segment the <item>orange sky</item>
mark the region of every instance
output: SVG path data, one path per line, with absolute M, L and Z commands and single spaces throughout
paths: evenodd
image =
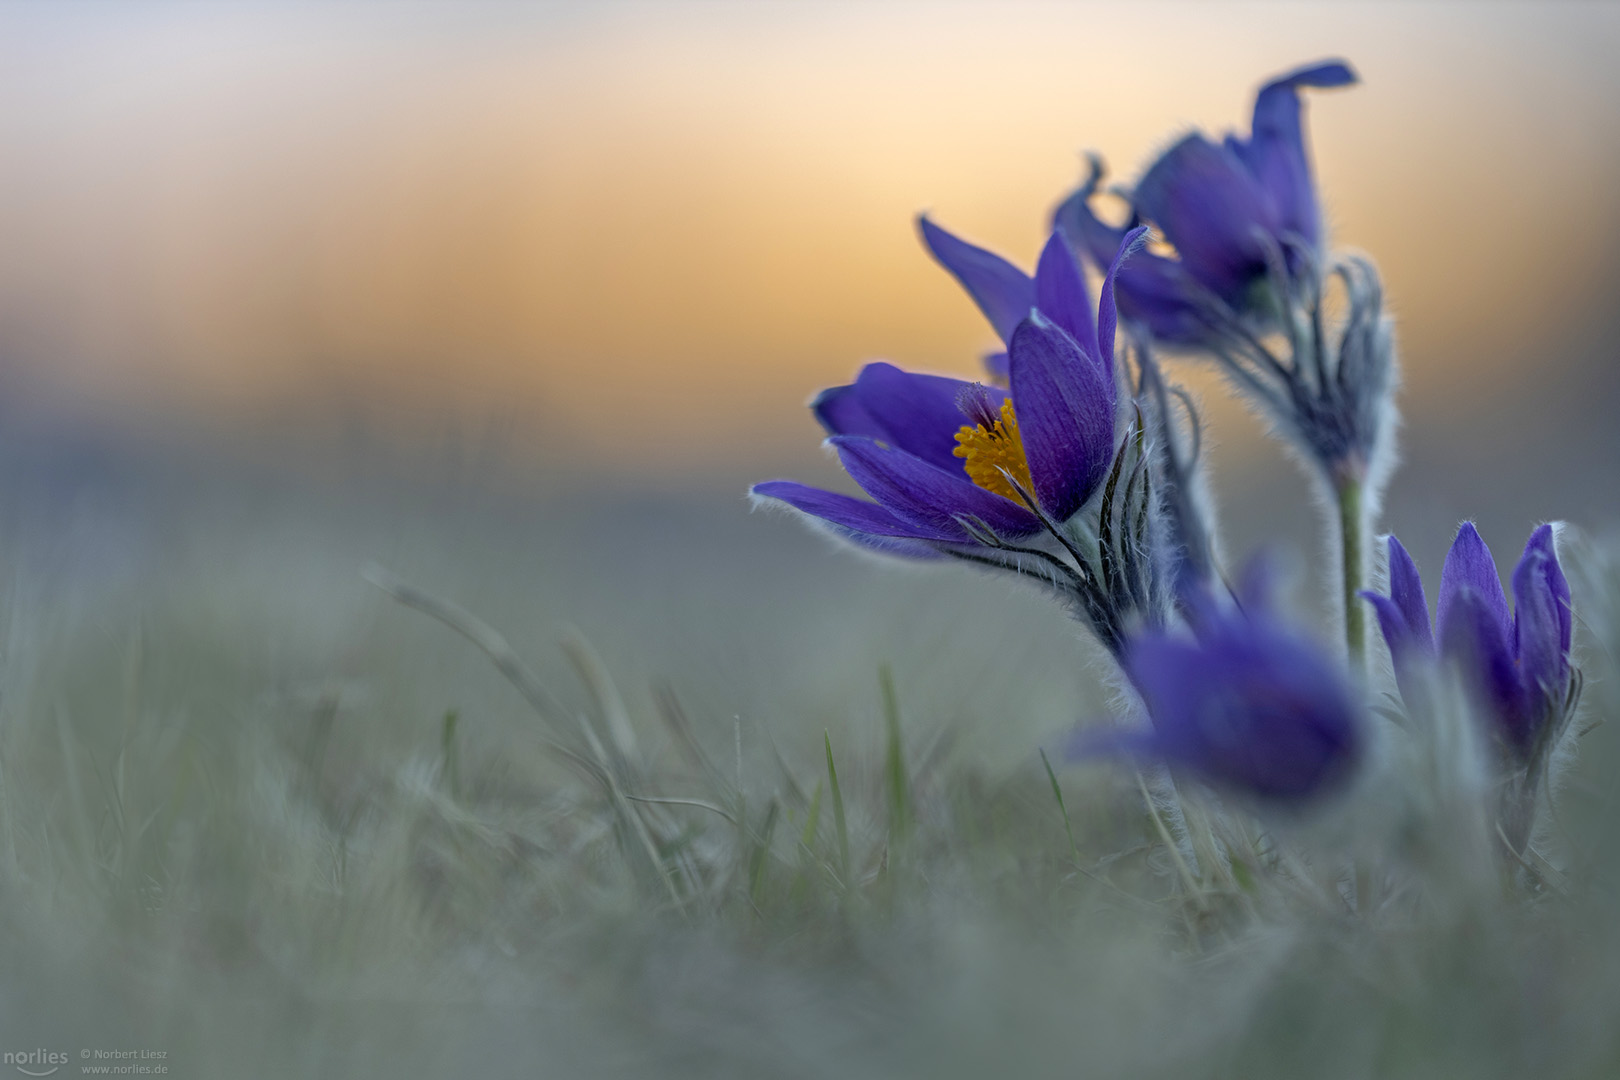
M 0 15 L 0 344 L 5 362 L 57 396 L 225 431 L 350 400 L 399 427 L 494 416 L 540 443 L 554 471 L 641 474 L 756 458 L 770 472 L 816 455 L 803 399 L 872 357 L 967 374 L 992 337 L 974 310 L 915 243 L 910 217 L 927 207 L 946 225 L 1028 264 L 1051 205 L 1078 176 L 1078 150 L 1097 147 L 1125 180 L 1184 126 L 1245 126 L 1253 85 L 1266 74 L 1329 54 L 1351 58 L 1365 85 L 1313 96 L 1311 123 L 1335 238 L 1378 257 L 1400 322 L 1409 395 L 1453 393 L 1466 366 L 1462 394 L 1489 394 L 1497 369 L 1534 355 L 1548 328 L 1583 316 L 1620 230 L 1620 76 L 1608 69 L 1620 43 L 1620 9 L 1385 5 L 729 5 L 672 3 L 536 9 L 359 5 L 173 6 L 9 5 Z

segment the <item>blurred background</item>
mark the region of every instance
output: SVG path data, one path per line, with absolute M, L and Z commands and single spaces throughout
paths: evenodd
M 1610 5 L 1294 4 L 8 3 L 0 8 L 0 494 L 35 580 L 142 582 L 208 565 L 220 581 L 264 580 L 244 622 L 307 591 L 316 603 L 364 591 L 353 568 L 377 557 L 499 618 L 577 620 L 607 640 L 611 662 L 651 673 L 698 664 L 721 687 L 745 668 L 824 685 L 804 641 L 848 638 L 852 617 L 900 638 L 891 647 L 952 662 L 949 629 L 966 589 L 1014 623 L 1051 617 L 994 585 L 885 575 L 746 505 L 745 484 L 777 475 L 840 484 L 803 402 L 870 359 L 971 376 L 993 336 L 963 294 L 922 252 L 911 223 L 917 211 L 1028 266 L 1039 248 L 1050 208 L 1080 177 L 1082 151 L 1098 149 L 1125 181 L 1184 129 L 1246 128 L 1254 89 L 1265 76 L 1326 55 L 1352 60 L 1363 85 L 1309 96 L 1310 133 L 1334 240 L 1378 259 L 1397 321 L 1404 369 L 1402 456 L 1384 519 L 1434 575 L 1456 521 L 1472 515 L 1505 560 L 1538 519 L 1610 525 L 1620 464 L 1616 289 L 1620 282 L 1620 9 Z M 1207 374 L 1190 373 L 1205 399 L 1229 552 L 1272 541 L 1309 555 L 1317 524 L 1293 469 Z M 778 613 L 797 630 L 764 632 L 740 611 Z M 1072 715 L 1060 692 L 1046 724 Z

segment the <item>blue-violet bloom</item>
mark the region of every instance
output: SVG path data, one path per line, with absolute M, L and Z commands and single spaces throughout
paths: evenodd
M 1573 622 L 1570 588 L 1558 562 L 1552 525 L 1541 525 L 1532 534 L 1511 576 L 1515 607 L 1511 614 L 1493 557 L 1471 521 L 1462 524 L 1443 565 L 1435 632 L 1431 632 L 1425 592 L 1414 561 L 1393 535 L 1388 540 L 1390 596 L 1362 593 L 1373 606 L 1394 662 L 1398 683 L 1409 705 L 1416 691 L 1415 666 L 1443 657 L 1456 663 L 1487 706 L 1500 740 L 1519 764 L 1531 763 L 1548 736 L 1556 736 L 1572 702 L 1571 650 Z
M 1327 792 L 1346 779 L 1363 751 L 1364 727 L 1357 697 L 1341 667 L 1304 634 L 1274 616 L 1260 588 L 1248 590 L 1240 605 L 1221 607 L 1205 592 L 1188 605 L 1192 637 L 1157 630 L 1127 641 L 1122 665 L 1146 705 L 1152 728 L 1080 742 L 1081 752 L 1118 751 L 1163 760 L 1218 787 L 1272 802 L 1301 802 Z
M 1256 98 L 1250 137 L 1229 134 L 1218 143 L 1195 131 L 1175 143 L 1150 166 L 1130 195 L 1130 219 L 1122 229 L 1098 219 L 1091 206 L 1103 173 L 1101 161 L 1093 155 L 1086 183 L 1057 208 L 1054 222 L 1092 260 L 1107 261 L 1125 230 L 1147 221 L 1158 228 L 1177 256 L 1147 254 L 1135 260 L 1118 281 L 1119 302 L 1125 317 L 1146 327 L 1158 341 L 1168 344 L 1201 344 L 1211 333 L 1212 299 L 1232 313 L 1270 323 L 1284 306 L 1284 298 L 1273 295 L 1274 273 L 1281 268 L 1291 277 L 1315 274 L 1323 239 L 1321 212 L 1305 142 L 1299 88 L 1341 87 L 1356 82 L 1356 74 L 1343 61 L 1331 60 L 1303 67 L 1266 82 Z
M 901 556 L 962 558 L 1044 578 L 1077 603 L 1111 648 L 1118 646 L 1119 609 L 1087 566 L 1076 539 L 1065 527 L 1116 470 L 1118 394 L 1113 359 L 1116 316 L 1113 285 L 1121 265 L 1141 239 L 1142 229 L 1126 234 L 1104 279 L 1094 316 L 1081 270 L 1064 238 L 1054 233 L 1046 244 L 1032 279 L 1002 259 L 952 236 L 924 219 L 921 230 L 930 248 L 967 288 L 1007 344 L 1010 383 L 1006 389 L 935 375 L 907 372 L 883 362 L 866 364 L 853 383 L 823 391 L 810 404 L 844 467 L 871 501 L 780 479 L 754 485 L 752 495 L 789 506 L 858 545 Z
M 1096 318 L 1073 301 L 1086 295 L 1080 269 L 1059 236 L 1049 240 L 1033 281 L 999 258 L 955 239 L 925 222 L 924 228 L 950 240 L 948 262 L 1008 340 L 1009 390 L 942 376 L 907 372 L 882 361 L 866 365 L 853 383 L 823 391 L 810 404 L 844 466 L 873 502 L 780 480 L 755 485 L 752 494 L 777 501 L 815 517 L 854 541 L 908 556 L 939 554 L 940 545 L 982 546 L 985 531 L 1009 540 L 1042 532 L 1042 518 L 1066 522 L 1088 501 L 1108 472 L 1114 456 L 1117 392 L 1113 370 L 1114 310 L 1112 282 L 1142 229 L 1128 235 L 1105 279 Z M 1054 298 L 1037 309 L 1036 296 Z

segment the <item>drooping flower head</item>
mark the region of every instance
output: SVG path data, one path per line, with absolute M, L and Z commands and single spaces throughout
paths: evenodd
M 1404 698 L 1416 694 L 1415 665 L 1433 662 L 1438 656 L 1457 664 L 1489 709 L 1499 739 L 1519 763 L 1528 762 L 1545 736 L 1556 734 L 1567 711 L 1571 688 L 1572 607 L 1570 589 L 1557 559 L 1552 525 L 1542 525 L 1533 532 L 1512 574 L 1514 609 L 1510 612 L 1493 557 L 1472 523 L 1466 521 L 1459 530 L 1442 568 L 1436 631 L 1432 633 L 1424 590 L 1414 562 L 1396 538 L 1388 538 L 1390 595 L 1362 594 L 1373 606 L 1393 659 Z
M 1159 341 L 1169 344 L 1201 344 L 1210 334 L 1212 299 L 1236 314 L 1270 321 L 1283 305 L 1283 298 L 1270 295 L 1271 276 L 1279 261 L 1290 276 L 1310 272 L 1319 260 L 1323 233 L 1320 210 L 1304 136 L 1299 88 L 1338 87 L 1356 82 L 1356 75 L 1346 63 L 1336 60 L 1306 66 L 1265 83 L 1256 99 L 1249 138 L 1229 134 L 1218 143 L 1195 131 L 1175 143 L 1150 166 L 1131 193 L 1129 222 L 1122 228 L 1101 221 L 1091 206 L 1102 176 L 1101 161 L 1093 156 L 1088 180 L 1055 212 L 1055 222 L 1089 258 L 1105 261 L 1125 230 L 1145 221 L 1156 226 L 1176 252 L 1176 257 L 1145 253 L 1118 280 L 1120 304 L 1125 316 L 1146 326 Z
M 1354 599 L 1364 580 L 1368 526 L 1376 516 L 1393 461 L 1395 345 L 1376 266 L 1363 257 L 1326 252 L 1320 210 L 1304 138 L 1300 89 L 1347 85 L 1357 78 L 1347 64 L 1333 59 L 1301 68 L 1267 82 L 1256 99 L 1251 134 L 1214 141 L 1196 132 L 1177 141 L 1148 169 L 1130 195 L 1129 227 L 1145 221 L 1156 225 L 1175 253 L 1147 252 L 1133 261 L 1118 281 L 1121 308 L 1142 348 L 1154 344 L 1194 349 L 1218 363 L 1234 387 L 1274 424 L 1274 433 L 1293 446 L 1318 492 L 1338 518 L 1346 647 L 1353 658 L 1363 654 L 1365 635 L 1363 611 Z M 1056 224 L 1089 259 L 1109 249 L 1120 230 L 1097 217 L 1092 205 L 1102 169 L 1095 158 L 1087 183 L 1055 211 Z M 1342 303 L 1328 302 L 1334 289 L 1342 289 Z
M 1357 699 L 1341 667 L 1299 631 L 1272 614 L 1264 588 L 1251 584 L 1238 607 L 1220 606 L 1206 593 L 1190 603 L 1192 636 L 1158 630 L 1127 641 L 1123 667 L 1147 707 L 1152 729 L 1081 742 L 1081 752 L 1120 751 L 1163 760 L 1218 787 L 1274 802 L 1301 802 L 1331 790 L 1348 776 L 1361 755 L 1364 739 L 1363 722 Z

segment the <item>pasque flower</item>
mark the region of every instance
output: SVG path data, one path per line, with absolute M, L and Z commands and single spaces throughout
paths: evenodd
M 754 485 L 752 495 L 791 507 L 859 545 L 906 557 L 959 557 L 1044 578 L 1078 603 L 1110 645 L 1117 645 L 1118 604 L 1108 596 L 1110 582 L 1127 591 L 1126 573 L 1106 580 L 1090 566 L 1069 523 L 1110 478 L 1117 482 L 1122 454 L 1116 431 L 1118 402 L 1113 357 L 1116 316 L 1113 283 L 1145 229 L 1125 235 L 1103 281 L 1094 315 L 1080 268 L 1064 238 L 1053 233 L 1031 278 L 989 252 L 960 240 L 924 219 L 920 228 L 930 249 L 967 289 L 1008 345 L 1008 389 L 904 370 L 883 362 L 867 364 L 853 383 L 823 391 L 811 404 L 843 466 L 871 501 L 782 479 Z M 1136 506 L 1147 506 L 1146 487 L 1131 490 Z
M 869 502 L 781 480 L 754 485 L 753 494 L 787 504 L 827 523 L 850 538 L 906 554 L 938 554 L 939 545 L 982 546 L 988 533 L 1007 540 L 1043 532 L 1043 518 L 1065 522 L 1090 498 L 1108 472 L 1114 456 L 1117 393 L 1113 370 L 1114 308 L 1112 283 L 1141 230 L 1127 236 L 1106 276 L 1094 321 L 1078 264 L 1056 233 L 1046 245 L 1033 280 L 993 254 L 959 240 L 924 219 L 923 234 L 1008 341 L 1010 390 L 940 376 L 908 372 L 884 362 L 866 364 L 853 383 L 823 391 L 810 404 L 845 468 L 873 501 Z
M 1416 691 L 1415 666 L 1441 656 L 1456 663 L 1488 708 L 1497 735 L 1517 763 L 1528 764 L 1548 737 L 1556 735 L 1568 710 L 1572 691 L 1571 649 L 1573 620 L 1570 589 L 1557 559 L 1552 526 L 1543 524 L 1533 532 L 1512 574 L 1514 609 L 1510 612 L 1493 557 L 1472 523 L 1462 524 L 1442 569 L 1436 631 L 1431 630 L 1425 594 L 1414 562 L 1396 538 L 1388 538 L 1390 596 L 1362 593 L 1374 609 L 1393 658 L 1403 696 L 1411 698 Z
M 1176 142 L 1150 166 L 1131 193 L 1129 224 L 1119 228 L 1103 222 L 1091 208 L 1103 172 L 1100 160 L 1093 156 L 1088 180 L 1055 213 L 1056 224 L 1092 259 L 1107 262 L 1125 230 L 1145 221 L 1158 227 L 1177 257 L 1149 253 L 1135 260 L 1119 279 L 1119 304 L 1127 317 L 1144 325 L 1162 343 L 1199 344 L 1211 335 L 1212 300 L 1235 314 L 1273 321 L 1285 299 L 1270 294 L 1273 273 L 1280 264 L 1291 275 L 1311 273 L 1319 260 L 1322 235 L 1321 213 L 1304 139 L 1299 89 L 1343 86 L 1357 81 L 1352 69 L 1336 60 L 1306 66 L 1269 81 L 1257 95 L 1249 138 L 1229 134 L 1218 143 L 1195 131 Z
M 1266 82 L 1256 98 L 1251 134 L 1214 141 L 1195 131 L 1179 140 L 1151 165 L 1131 193 L 1129 227 L 1146 220 L 1159 228 L 1175 255 L 1146 253 L 1121 274 L 1118 286 L 1122 311 L 1146 342 L 1197 349 L 1211 356 L 1293 447 L 1338 518 L 1346 650 L 1356 663 L 1364 652 L 1365 626 L 1357 594 L 1363 585 L 1368 534 L 1391 462 L 1395 352 L 1376 268 L 1364 257 L 1329 257 L 1324 249 L 1321 214 L 1304 139 L 1300 89 L 1347 85 L 1357 78 L 1343 61 L 1330 60 L 1301 68 Z M 1056 226 L 1093 260 L 1111 247 L 1120 230 L 1103 222 L 1091 208 L 1102 166 L 1094 157 L 1088 179 L 1055 213 Z M 1335 314 L 1325 298 L 1334 279 L 1342 283 L 1345 301 Z
M 1321 215 L 1303 135 L 1299 88 L 1345 86 L 1357 78 L 1345 63 L 1335 60 L 1311 65 L 1270 80 L 1257 95 L 1251 137 L 1226 136 L 1219 144 L 1194 131 L 1174 144 L 1145 172 L 1132 195 L 1129 227 L 1149 221 L 1175 249 L 1175 257 L 1143 251 L 1121 272 L 1117 285 L 1121 312 L 1158 344 L 1201 347 L 1222 362 L 1235 381 L 1324 472 L 1335 487 L 1369 477 L 1389 429 L 1389 394 L 1393 387 L 1394 355 L 1377 272 L 1370 262 L 1356 258 L 1333 260 L 1330 272 L 1341 280 L 1349 302 L 1335 343 L 1325 317 L 1323 295 L 1330 273 L 1323 253 Z M 1092 260 L 1110 258 L 1125 229 L 1104 224 L 1090 208 L 1102 167 L 1094 157 L 1088 182 L 1055 211 L 1055 226 Z M 1263 335 L 1274 328 L 1283 332 L 1290 355 L 1279 356 Z
M 1249 588 L 1238 606 L 1221 606 L 1206 592 L 1189 603 L 1191 636 L 1158 630 L 1127 640 L 1122 665 L 1146 706 L 1151 725 L 1148 730 L 1118 733 L 1080 742 L 1080 752 L 1114 751 L 1160 759 L 1215 786 L 1270 801 L 1297 802 L 1322 794 L 1344 779 L 1360 757 L 1364 739 L 1361 710 L 1341 667 L 1295 628 L 1283 623 L 1270 610 L 1262 588 Z

